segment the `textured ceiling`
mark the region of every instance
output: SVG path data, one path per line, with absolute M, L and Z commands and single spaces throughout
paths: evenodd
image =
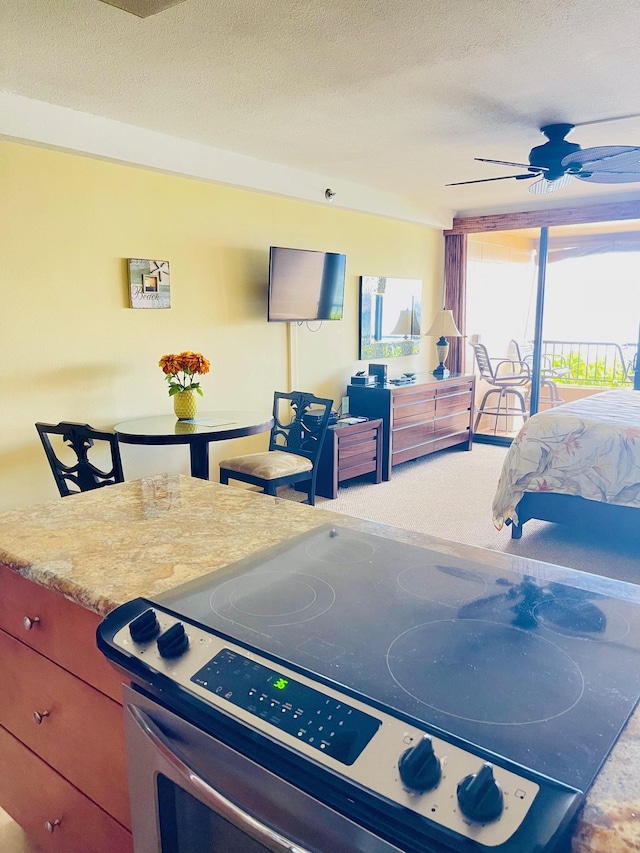
M 0 0 L 0 89 L 258 158 L 396 193 L 420 205 L 430 203 L 458 211 L 484 211 L 575 203 L 579 199 L 640 198 L 640 183 L 601 187 L 578 182 L 550 196 L 531 197 L 526 183 L 513 180 L 446 188 L 445 183 L 511 174 L 515 169 L 474 162 L 475 156 L 526 162 L 530 148 L 545 141 L 538 129 L 547 122 L 583 122 L 640 113 L 640 4 L 619 0 L 404 0 L 188 0 L 144 19 L 97 0 Z M 576 128 L 568 139 L 585 147 L 604 144 L 640 145 L 640 117 Z

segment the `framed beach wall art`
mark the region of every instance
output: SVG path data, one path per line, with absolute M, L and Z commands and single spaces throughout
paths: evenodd
M 420 348 L 422 280 L 379 276 L 362 276 L 360 280 L 360 323 L 359 358 L 365 360 L 413 355 L 419 354 Z
M 128 269 L 130 304 L 131 308 L 170 308 L 171 304 L 170 293 L 170 275 L 169 262 L 162 260 L 128 259 Z

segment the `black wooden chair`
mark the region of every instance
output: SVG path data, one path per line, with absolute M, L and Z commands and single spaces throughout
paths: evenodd
M 267 451 L 225 459 L 220 462 L 220 482 L 227 485 L 230 478 L 261 487 L 266 494 L 276 496 L 278 487 L 288 485 L 300 485 L 307 493 L 307 503 L 315 505 L 315 495 L 318 460 L 327 429 L 333 400 L 317 397 L 312 394 L 296 391 L 290 393 L 274 392 L 273 417 L 274 421 Z
M 124 482 L 122 466 L 117 436 L 113 433 L 96 430 L 87 424 L 68 422 L 61 422 L 57 425 L 42 423 L 35 424 L 61 496 L 92 490 L 107 485 Z M 111 457 L 111 469 L 107 471 L 101 470 L 88 459 L 88 453 L 96 441 L 109 449 Z M 62 442 L 76 455 L 76 461 L 66 465 L 57 455 L 52 444 L 50 436 L 62 436 Z

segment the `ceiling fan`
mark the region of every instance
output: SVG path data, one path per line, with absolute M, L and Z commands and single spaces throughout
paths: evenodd
M 540 129 L 548 141 L 530 150 L 528 164 L 482 158 L 474 158 L 481 162 L 522 168 L 528 171 L 512 175 L 452 183 L 445 186 L 454 186 L 511 179 L 522 180 L 537 178 L 527 189 L 531 194 L 547 194 L 565 187 L 575 179 L 596 183 L 624 183 L 640 181 L 640 146 L 601 146 L 584 149 L 578 144 L 569 142 L 565 138 L 576 125 L 565 123 L 544 125 Z M 583 122 L 588 124 L 597 122 Z

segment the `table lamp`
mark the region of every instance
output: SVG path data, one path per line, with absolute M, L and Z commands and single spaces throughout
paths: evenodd
M 450 346 L 446 336 L 451 337 L 460 337 L 462 336 L 458 329 L 454 320 L 452 311 L 444 309 L 438 311 L 430 327 L 426 333 L 426 336 L 434 336 L 438 337 L 436 344 L 436 351 L 439 362 L 438 367 L 432 372 L 435 377 L 442 378 L 448 376 L 450 372 L 444 365 L 448 355 Z

